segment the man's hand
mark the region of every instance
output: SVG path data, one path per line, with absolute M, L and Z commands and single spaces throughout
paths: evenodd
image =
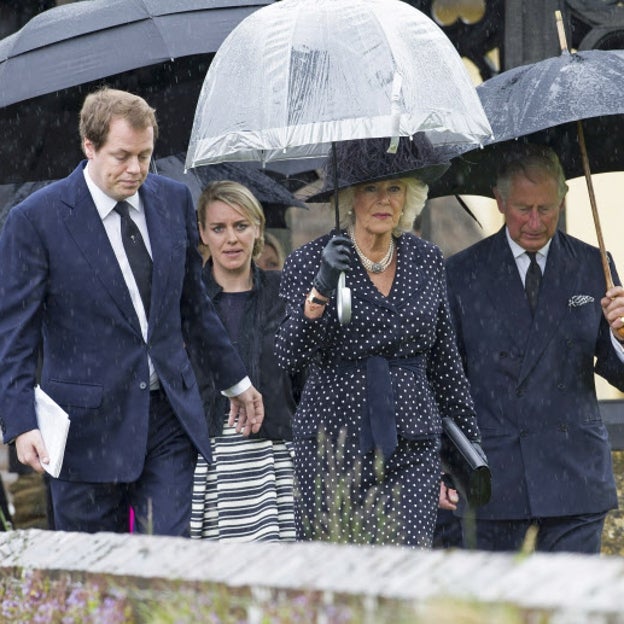
M 618 340 L 624 341 L 624 288 L 621 286 L 615 286 L 607 291 L 605 297 L 601 299 L 601 304 L 604 316 L 610 326 L 613 333 Z
M 29 466 L 39 473 L 44 473 L 44 468 L 42 464 L 48 464 L 49 460 L 48 453 L 44 443 L 39 429 L 34 429 L 18 436 L 15 440 L 15 444 L 18 460 L 23 464 Z
M 261 394 L 252 386 L 235 397 L 230 398 L 230 410 L 229 414 L 228 425 L 232 426 L 236 424 L 236 431 L 243 434 L 244 436 L 248 436 L 252 433 L 257 433 L 261 427 L 264 417 L 264 408 Z
M 443 480 L 440 484 L 439 503 L 438 508 L 454 511 L 457 507 L 457 504 L 459 500 L 459 496 L 456 490 L 451 488 L 447 487 Z

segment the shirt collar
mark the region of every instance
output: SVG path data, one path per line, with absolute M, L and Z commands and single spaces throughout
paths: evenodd
M 513 240 L 510 235 L 507 227 L 505 227 L 506 238 L 512 252 L 514 259 L 517 259 L 525 253 L 526 253 L 526 250 Z M 552 240 L 553 239 L 549 239 L 547 243 L 543 247 L 536 252 L 546 260 Z
M 106 194 L 92 179 L 89 172 L 89 164 L 88 161 L 83 171 L 84 178 L 97 210 L 102 220 L 106 218 L 114 208 L 118 202 Z M 140 198 L 138 192 L 124 200 L 129 203 L 132 208 L 138 211 L 140 210 Z

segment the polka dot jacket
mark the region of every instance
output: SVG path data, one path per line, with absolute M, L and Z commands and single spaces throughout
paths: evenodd
M 282 274 L 280 294 L 287 301 L 286 314 L 276 335 L 276 351 L 279 365 L 291 373 L 307 369 L 307 380 L 293 423 L 294 438 L 313 438 L 321 425 L 333 438 L 345 426 L 350 435 L 357 435 L 371 394 L 377 391 L 375 379 L 369 379 L 367 388 L 366 361 L 373 356 L 381 356 L 391 362 L 390 375 L 394 410 L 398 436 L 413 440 L 439 437 L 441 431 L 441 417 L 452 416 L 470 439 L 479 440 L 479 435 L 468 383 L 461 364 L 450 319 L 442 254 L 437 246 L 411 234 L 403 234 L 397 240 L 397 270 L 391 291 L 386 298 L 376 288 L 354 252 L 352 258 L 352 270 L 346 274 L 346 284 L 351 289 L 352 315 L 350 324 L 341 325 L 337 319 L 336 298 L 332 297 L 321 319 L 311 320 L 304 318 L 304 302 L 319 267 L 322 250 L 330 238 L 328 234 L 300 247 L 288 256 Z M 421 367 L 402 367 L 401 362 L 417 359 Z

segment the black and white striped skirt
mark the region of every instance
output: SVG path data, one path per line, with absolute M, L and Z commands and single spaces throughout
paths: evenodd
M 290 442 L 261 439 L 249 439 L 236 432 L 235 428 L 225 425 L 222 436 L 211 439 L 213 461 L 210 465 L 200 456 L 195 470 L 194 479 L 190 533 L 191 538 L 241 542 L 260 541 L 295 540 L 292 446 Z

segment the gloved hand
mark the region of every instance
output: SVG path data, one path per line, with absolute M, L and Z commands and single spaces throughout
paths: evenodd
M 313 282 L 314 288 L 322 295 L 326 297 L 331 297 L 336 289 L 340 273 L 351 271 L 351 257 L 353 244 L 350 238 L 343 235 L 332 237 L 323 250 L 321 258 L 321 262 L 319 270 Z

